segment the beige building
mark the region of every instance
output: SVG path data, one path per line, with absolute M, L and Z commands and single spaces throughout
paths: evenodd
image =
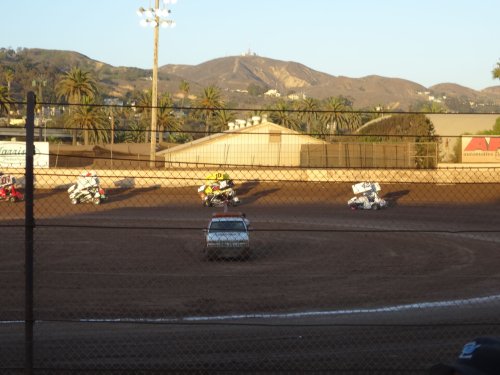
M 257 117 L 253 117 L 252 121 L 238 121 L 234 123 L 230 123 L 227 131 L 209 136 L 184 144 L 158 152 L 157 156 L 164 157 L 166 166 L 196 167 L 205 165 L 209 166 L 214 165 L 274 166 L 288 167 L 301 166 L 301 154 L 304 145 L 326 144 L 324 141 L 308 136 Z

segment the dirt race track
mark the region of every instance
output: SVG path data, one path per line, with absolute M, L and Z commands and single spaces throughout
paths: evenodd
M 202 256 L 203 229 L 212 213 L 222 208 L 202 208 L 195 187 L 176 189 L 125 189 L 109 191 L 109 200 L 101 205 L 71 205 L 65 191 L 35 191 L 35 315 L 39 323 L 39 367 L 167 368 L 172 370 L 269 371 L 333 370 L 359 374 L 371 368 L 420 371 L 478 334 L 499 334 L 500 290 L 500 186 L 496 184 L 456 185 L 385 185 L 382 193 L 391 206 L 381 211 L 350 211 L 345 202 L 351 197 L 349 184 L 315 183 L 264 184 L 254 183 L 237 187 L 242 204 L 237 210 L 245 212 L 252 223 L 252 257 L 247 261 L 205 261 Z M 0 252 L 0 285 L 9 286 L 0 292 L 0 321 L 23 320 L 23 293 L 24 229 L 6 226 L 23 222 L 24 204 L 1 203 L 0 230 L 4 243 L 12 244 Z M 15 348 L 22 344 L 18 325 L 0 324 L 3 338 Z M 0 349 L 0 362 L 19 363 Z M 112 345 L 113 356 L 104 355 Z

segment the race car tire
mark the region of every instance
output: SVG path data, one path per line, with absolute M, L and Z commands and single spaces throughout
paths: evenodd
M 71 204 L 76 205 L 78 202 L 79 201 L 75 198 L 74 198 L 70 200 Z
M 13 196 L 9 198 L 9 201 L 13 203 L 16 202 L 16 197 Z
M 101 198 L 99 197 L 97 197 L 93 199 L 93 203 L 96 205 L 100 205 L 101 201 Z
M 380 208 L 381 207 L 377 204 L 373 204 L 371 208 L 373 210 L 379 210 Z

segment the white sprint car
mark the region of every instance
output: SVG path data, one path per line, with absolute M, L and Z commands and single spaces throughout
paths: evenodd
M 348 202 L 348 206 L 353 210 L 359 209 L 378 210 L 387 207 L 387 201 L 379 197 L 378 193 L 381 189 L 379 183 L 367 182 L 361 182 L 353 185 L 352 186 L 353 193 L 358 195 L 351 198 Z

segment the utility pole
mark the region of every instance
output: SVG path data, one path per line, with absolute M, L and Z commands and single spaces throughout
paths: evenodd
M 151 128 L 151 137 L 150 160 L 150 167 L 153 168 L 156 166 L 156 149 L 157 141 L 156 143 L 157 131 L 157 116 L 158 108 L 157 110 L 158 100 L 158 56 L 159 34 L 159 16 L 155 12 L 154 19 L 155 24 L 154 29 L 154 42 L 153 65 L 152 95 Z M 155 9 L 159 9 L 159 0 L 155 0 Z
M 155 167 L 156 157 L 157 134 L 158 92 L 158 56 L 159 34 L 159 26 L 166 27 L 175 27 L 175 21 L 166 18 L 170 16 L 170 11 L 166 6 L 166 4 L 172 4 L 176 3 L 176 0 L 163 0 L 164 5 L 160 8 L 160 0 L 155 0 L 155 7 L 146 9 L 142 7 L 138 9 L 137 13 L 140 17 L 144 17 L 140 22 L 142 26 L 150 26 L 154 27 L 154 42 L 153 65 L 152 90 L 151 126 L 151 137 L 150 160 L 150 167 Z
M 115 125 L 114 112 L 114 108 L 111 108 L 110 114 L 111 130 L 111 156 L 110 154 L 111 160 L 111 167 L 113 167 L 113 149 L 114 143 Z
M 35 223 L 34 219 L 33 200 L 34 179 L 33 168 L 35 148 L 34 147 L 34 126 L 35 108 L 37 100 L 34 92 L 30 91 L 27 95 L 26 141 L 25 176 L 25 375 L 32 375 L 34 372 L 34 281 L 33 277 L 34 271 L 34 256 L 33 239 Z

